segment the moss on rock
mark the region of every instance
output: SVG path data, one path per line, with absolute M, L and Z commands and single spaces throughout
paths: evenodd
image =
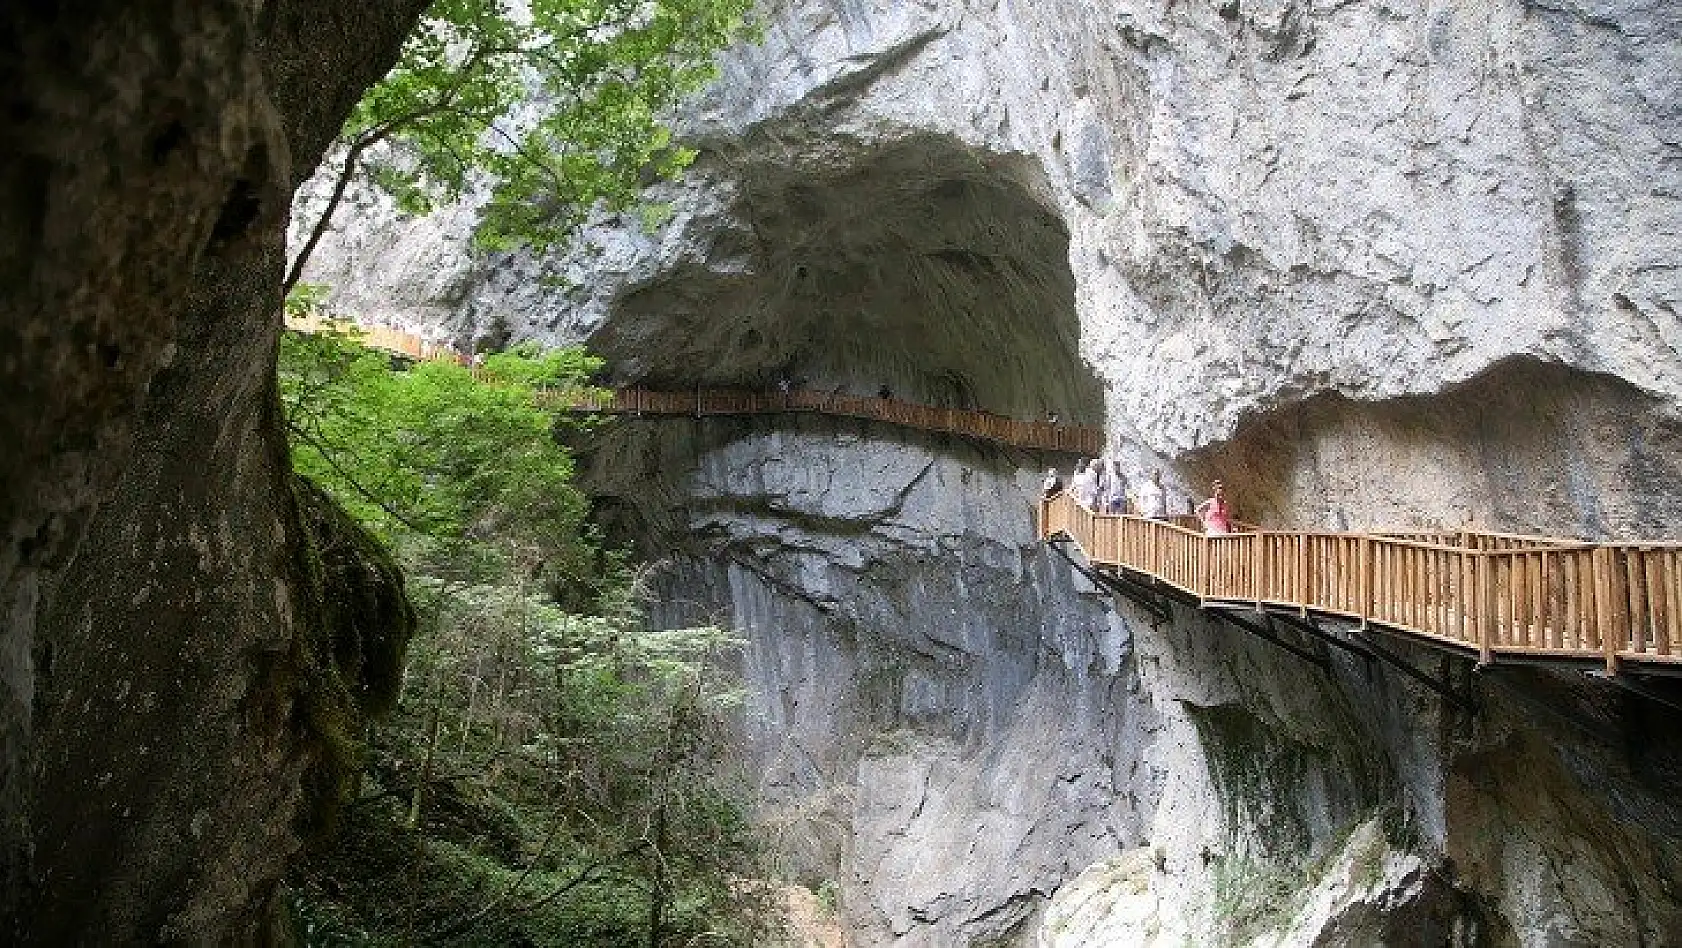
M 386 549 L 321 488 L 304 477 L 292 477 L 304 541 L 296 549 L 297 572 L 310 614 L 300 628 L 283 683 L 296 690 L 299 724 L 317 746 L 317 763 L 305 780 L 309 799 L 306 831 L 317 836 L 333 827 L 340 803 L 354 790 L 363 760 L 363 745 L 369 721 L 393 711 L 400 694 L 405 650 L 416 628 L 416 616 L 405 592 L 403 572 Z

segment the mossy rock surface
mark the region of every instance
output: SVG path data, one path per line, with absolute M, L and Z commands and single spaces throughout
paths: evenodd
M 311 829 L 321 833 L 332 826 L 339 804 L 353 789 L 362 765 L 364 737 L 370 720 L 392 712 L 400 695 L 405 651 L 416 629 L 416 616 L 405 592 L 403 572 L 387 550 L 343 510 L 324 490 L 303 477 L 292 478 L 306 542 L 297 554 L 313 620 L 302 625 L 309 632 L 295 643 L 290 684 L 298 689 L 305 728 L 320 742 L 320 763 L 311 781 Z

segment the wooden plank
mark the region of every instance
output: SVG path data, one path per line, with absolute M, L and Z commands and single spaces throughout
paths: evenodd
M 1411 548 L 1403 548 L 1400 552 L 1401 585 L 1400 614 L 1399 618 L 1405 627 L 1418 628 L 1416 612 L 1418 600 L 1417 585 L 1417 568 L 1418 550 Z
M 1357 568 L 1358 553 L 1352 539 L 1340 540 L 1336 548 L 1337 565 L 1340 578 L 1339 591 L 1339 601 L 1335 604 L 1338 610 L 1346 613 L 1350 612 L 1356 598 Z
M 1682 551 L 1666 550 L 1663 557 L 1662 581 L 1666 598 L 1666 634 L 1660 643 L 1659 654 L 1670 657 L 1682 645 L 1682 598 L 1682 587 L 1678 584 L 1679 569 L 1682 565 Z
M 1655 651 L 1668 652 L 1669 633 L 1667 622 L 1668 606 L 1664 581 L 1662 560 L 1665 554 L 1655 549 L 1643 553 L 1643 571 L 1650 647 Z
M 1596 592 L 1596 623 L 1601 640 L 1602 649 L 1606 659 L 1608 674 L 1616 674 L 1618 658 L 1623 650 L 1622 634 L 1618 627 L 1617 588 L 1613 578 L 1617 568 L 1614 549 L 1602 547 L 1595 551 Z
M 1392 597 L 1390 619 L 1397 625 L 1405 628 L 1408 624 L 1407 609 L 1407 560 L 1411 549 L 1405 546 L 1391 545 L 1391 584 Z
M 1559 555 L 1548 552 L 1538 553 L 1539 586 L 1541 590 L 1540 615 L 1538 622 L 1538 633 L 1541 643 L 1552 649 L 1562 649 L 1562 631 L 1561 627 L 1563 594 L 1560 588 Z
M 1380 616 L 1383 621 L 1394 624 L 1399 618 L 1396 611 L 1397 599 L 1397 578 L 1396 561 L 1402 548 L 1387 542 L 1380 549 L 1380 580 L 1383 600 Z
M 1622 553 L 1622 567 L 1616 574 L 1623 584 L 1622 594 L 1618 598 L 1625 610 L 1625 616 L 1630 633 L 1630 650 L 1637 653 L 1645 652 L 1647 648 L 1645 596 L 1644 592 L 1645 580 L 1641 566 L 1644 554 L 1639 550 L 1629 548 Z
M 1306 534 L 1297 534 L 1296 557 L 1297 569 L 1296 586 L 1297 604 L 1305 606 L 1310 602 L 1312 595 L 1312 586 L 1311 565 L 1309 559 L 1308 538 Z
M 1253 538 L 1252 555 L 1249 566 L 1250 584 L 1250 595 L 1245 598 L 1254 600 L 1259 612 L 1264 598 L 1264 578 L 1265 548 L 1266 538 L 1264 534 L 1256 533 Z
M 1423 549 L 1410 550 L 1412 596 L 1410 606 L 1410 626 L 1417 631 L 1425 631 L 1428 627 L 1428 593 L 1427 584 L 1428 580 L 1427 563 L 1431 551 Z
M 1455 637 L 1462 641 L 1472 641 L 1472 630 L 1469 616 L 1471 597 L 1473 560 L 1463 552 L 1454 553 L 1455 573 L 1455 585 L 1452 597 L 1451 606 L 1456 612 L 1454 623 L 1457 633 Z
M 1562 647 L 1569 648 L 1583 648 L 1583 634 L 1580 609 L 1581 597 L 1578 587 L 1583 581 L 1582 561 L 1580 556 L 1574 553 L 1562 554 L 1561 563 L 1563 580 L 1564 602 L 1562 625 L 1563 630 Z
M 1532 599 L 1530 587 L 1529 557 L 1524 555 L 1514 555 L 1509 560 L 1512 582 L 1512 600 L 1514 628 L 1513 644 L 1523 647 L 1531 647 L 1534 643 L 1531 639 L 1531 627 L 1532 623 L 1531 606 Z
M 1492 661 L 1495 638 L 1494 628 L 1496 623 L 1495 594 L 1492 558 L 1487 554 L 1480 554 L 1477 558 L 1476 568 L 1477 572 L 1474 601 L 1477 605 L 1477 621 L 1480 664 L 1488 664 Z
M 1533 647 L 1534 643 L 1531 638 L 1532 620 L 1529 556 L 1516 553 L 1509 558 L 1510 569 L 1513 579 L 1512 600 L 1515 619 L 1514 643 L 1525 648 Z
M 1449 558 L 1451 554 L 1440 551 L 1432 551 L 1430 555 L 1431 595 L 1431 621 L 1429 631 L 1442 635 L 1450 633 L 1452 620 L 1448 608 L 1451 562 Z

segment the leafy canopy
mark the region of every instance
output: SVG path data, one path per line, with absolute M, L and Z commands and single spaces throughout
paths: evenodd
M 585 502 L 554 428 L 571 422 L 544 409 L 547 389 L 582 385 L 599 363 L 576 348 L 544 353 L 528 347 L 489 357 L 478 373 L 448 362 L 401 366 L 328 323 L 324 331 L 284 335 L 279 380 L 296 469 L 338 499 L 351 515 L 390 544 L 409 571 L 407 592 L 420 619 L 389 716 L 369 731 L 360 776 L 337 787 L 347 795 L 342 833 L 293 880 L 298 928 L 305 946 L 571 944 L 609 945 L 764 944 L 778 918 L 763 878 L 767 867 L 745 807 L 752 790 L 728 721 L 741 712 L 742 692 L 726 668 L 739 662 L 740 642 L 716 629 L 648 629 L 617 557 L 604 554 L 584 524 Z M 597 614 L 575 614 L 562 594 Z
M 482 246 L 499 249 L 522 244 L 544 247 L 568 237 L 591 206 L 631 207 L 651 178 L 674 176 L 692 161 L 694 152 L 677 146 L 659 117 L 715 75 L 714 53 L 749 30 L 744 21 L 751 0 L 437 0 L 409 39 L 399 65 L 364 97 L 341 134 L 345 148 L 359 152 L 377 142 L 386 146 L 370 154 L 369 176 L 411 213 L 425 213 L 438 202 L 456 200 L 483 180 L 491 192 L 477 232 Z
M 594 542 L 584 524 L 588 501 L 572 482 L 573 460 L 555 438 L 556 415 L 541 405 L 542 388 L 581 386 L 601 362 L 576 348 L 542 352 L 527 347 L 489 356 L 478 378 L 469 369 L 447 362 L 427 362 L 394 371 L 390 357 L 359 345 L 350 332 L 285 333 L 280 363 L 281 402 L 292 437 L 294 468 L 329 491 L 356 519 L 394 548 L 411 567 L 464 581 L 482 581 L 517 571 L 561 583 L 592 578 L 598 565 Z

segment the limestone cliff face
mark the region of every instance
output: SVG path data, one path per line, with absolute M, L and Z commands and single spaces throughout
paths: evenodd
M 278 0 L 274 2 L 9 4 L 0 8 L 0 578 L 0 936 L 8 944 L 262 944 L 273 938 L 279 881 L 325 791 L 339 790 L 318 714 L 350 722 L 364 677 L 388 681 L 407 629 L 393 570 L 360 561 L 341 518 L 293 493 L 272 375 L 285 225 L 292 190 L 311 170 L 364 88 L 388 68 L 423 4 L 410 0 L 349 5 Z
M 843 884 L 846 919 L 858 943 L 964 944 L 1023 933 L 1045 898 L 1082 867 L 1142 838 L 1156 801 L 1155 779 L 1147 763 L 1157 713 L 1140 699 L 1130 625 L 1066 563 L 1035 541 L 1022 501 L 1035 480 L 1030 459 L 827 419 L 809 419 L 770 432 L 724 420 L 646 426 L 610 433 L 595 447 L 587 477 L 620 532 L 641 535 L 664 561 L 651 578 L 658 621 L 674 624 L 728 622 L 750 640 L 744 679 L 753 697 L 744 721 L 764 800 L 762 817 L 799 880 Z
M 578 251 L 548 259 L 463 256 L 467 210 L 411 222 L 367 199 L 316 261 L 344 309 L 475 339 L 588 339 L 627 378 L 665 385 L 769 383 L 776 378 L 1016 414 L 1102 421 L 1129 467 L 1162 464 L 1180 497 L 1213 474 L 1236 486 L 1241 512 L 1276 523 L 1350 526 L 1459 523 L 1589 534 L 1676 536 L 1682 276 L 1682 8 L 1662 0 L 1315 2 L 1308 0 L 791 1 L 767 4 L 765 43 L 727 56 L 724 76 L 683 121 L 701 156 L 658 226 L 601 220 Z M 1184 613 L 1160 621 L 1101 595 L 1031 539 L 1029 471 L 1047 462 L 867 426 L 719 421 L 634 425 L 595 444 L 591 478 L 614 524 L 669 561 L 660 583 L 672 620 L 723 617 L 751 633 L 749 673 L 763 702 L 748 723 L 763 761 L 768 806 L 802 872 L 843 882 L 846 917 L 860 944 L 979 944 L 991 939 L 1073 944 L 1283 937 L 1287 944 L 1407 943 L 1410 931 L 1466 942 L 1660 944 L 1679 932 L 1676 715 L 1598 684 L 1470 670 L 1392 645 L 1480 707 L 1464 713 L 1386 665 L 1310 643 L 1316 664 Z

